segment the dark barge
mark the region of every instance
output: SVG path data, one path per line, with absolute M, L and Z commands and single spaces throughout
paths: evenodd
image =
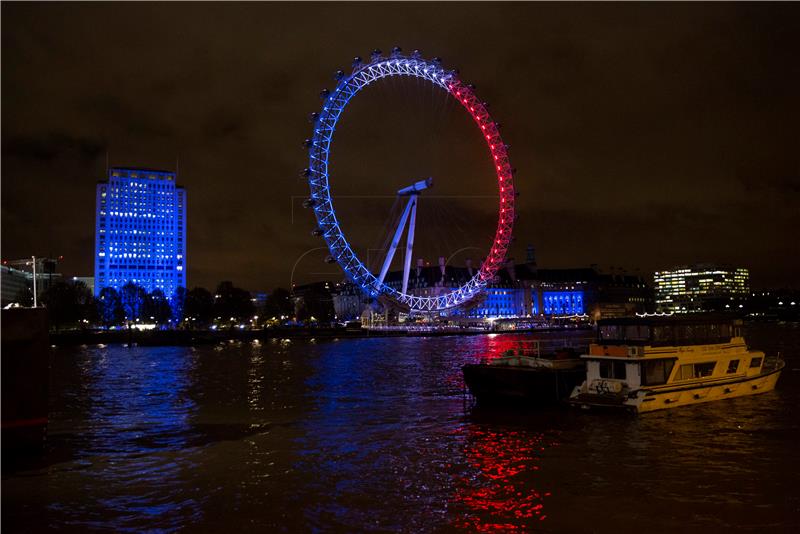
M 577 385 L 581 384 L 586 378 L 585 365 L 579 356 L 586 351 L 582 348 L 563 347 L 550 351 L 544 351 L 537 341 L 520 344 L 519 348 L 506 351 L 501 357 L 486 363 L 468 364 L 463 367 L 465 384 L 480 406 L 515 403 L 553 404 L 565 400 Z

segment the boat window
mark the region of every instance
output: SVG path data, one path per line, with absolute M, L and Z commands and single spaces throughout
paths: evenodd
M 698 378 L 709 376 L 713 374 L 714 369 L 716 365 L 716 362 L 710 362 L 704 363 L 694 364 L 695 377 Z
M 624 361 L 613 361 L 613 368 L 614 378 L 619 379 L 626 379 L 626 365 Z
M 615 361 L 601 360 L 599 363 L 599 373 L 601 378 L 618 379 L 625 379 L 625 361 Z
M 653 342 L 668 342 L 672 343 L 674 339 L 674 330 L 672 325 L 665 325 L 661 326 L 653 326 Z
M 716 362 L 706 362 L 708 363 L 688 364 L 681 365 L 679 374 L 680 380 L 685 380 L 693 378 L 700 378 L 710 376 L 712 375 L 716 365 Z
M 604 325 L 600 327 L 600 336 L 602 340 L 617 340 L 622 339 L 619 325 Z
M 720 337 L 724 339 L 732 337 L 731 334 L 731 325 L 729 324 L 724 324 L 720 325 Z
M 735 360 L 731 360 L 729 363 L 727 371 L 728 374 L 732 374 L 737 372 L 739 364 L 739 360 L 737 359 Z
M 760 367 L 762 362 L 762 358 L 760 357 L 755 357 L 757 358 L 752 358 L 750 364 L 750 368 L 755 368 Z
M 655 360 L 655 361 L 642 362 L 642 371 L 643 385 L 656 385 L 665 384 L 668 380 L 674 366 L 674 360 Z
M 707 335 L 710 340 L 716 340 L 720 338 L 720 325 L 717 323 L 708 324 Z
M 652 329 L 653 337 L 653 341 L 660 341 L 664 340 L 664 329 L 666 329 L 662 326 L 654 326 Z
M 644 325 L 628 325 L 625 329 L 625 339 L 630 340 L 648 340 L 650 334 L 648 326 Z

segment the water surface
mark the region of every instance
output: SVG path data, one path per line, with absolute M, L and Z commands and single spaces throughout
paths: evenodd
M 759 349 L 781 351 L 789 364 L 773 393 L 640 416 L 596 414 L 570 409 L 484 411 L 470 408 L 464 393 L 460 366 L 503 351 L 519 335 L 419 338 L 373 338 L 321 341 L 264 340 L 253 343 L 232 342 L 210 347 L 92 347 L 54 349 L 49 444 L 43 460 L 27 465 L 3 463 L 2 520 L 6 532 L 31 532 L 44 530 L 138 532 L 146 530 L 207 532 L 364 531 L 725 532 L 800 532 L 800 463 L 796 444 L 800 439 L 800 328 L 766 324 L 748 329 L 748 342 Z

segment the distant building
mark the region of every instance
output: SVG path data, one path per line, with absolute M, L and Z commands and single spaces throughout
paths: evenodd
M 479 319 L 490 319 L 524 317 L 552 317 L 588 315 L 593 319 L 626 316 L 654 311 L 653 290 L 641 276 L 626 274 L 605 274 L 594 268 L 560 269 L 538 269 L 534 260 L 517 266 L 511 258 L 481 293 L 461 307 L 441 313 L 440 315 Z M 447 266 L 441 257 L 438 265 L 432 266 L 419 259 L 416 268 L 409 272 L 408 293 L 417 296 L 435 296 L 452 291 L 467 282 L 478 271 L 468 262 L 466 267 Z M 357 286 L 350 283 L 337 284 L 333 292 L 334 307 L 339 320 L 357 318 L 369 304 L 369 299 L 362 294 Z M 387 285 L 399 291 L 402 286 L 402 271 L 388 272 L 385 281 Z M 529 251 L 528 257 L 533 258 L 533 252 Z
M 142 286 L 148 292 L 160 288 L 168 298 L 172 297 L 178 287 L 186 287 L 186 191 L 175 184 L 175 173 L 148 169 L 112 167 L 109 171 L 108 180 L 97 185 L 96 198 L 95 295 L 107 286 L 118 289 L 130 281 Z
M 623 273 L 604 273 L 595 268 L 589 268 L 555 269 L 539 269 L 528 274 L 525 279 L 531 290 L 531 301 L 532 315 L 554 316 L 575 315 L 589 315 L 594 320 L 603 318 L 629 316 L 654 310 L 652 291 L 645 279 L 638 275 Z
M 296 286 L 292 290 L 292 295 L 295 307 L 295 316 L 298 321 L 310 321 L 329 322 L 334 320 L 335 315 L 335 307 L 333 302 L 332 291 L 335 286 L 332 282 L 325 281 Z
M 21 296 L 30 294 L 30 298 L 32 298 L 32 274 L 22 270 L 2 265 L 0 268 L 2 277 L 0 281 L 0 286 L 2 293 L 2 307 L 11 303 L 19 301 Z
M 257 312 L 261 314 L 264 312 L 267 302 L 269 294 L 264 291 L 251 291 L 250 293 L 252 302 Z
M 2 307 L 12 303 L 21 303 L 28 300 L 32 302 L 33 294 L 33 276 L 32 271 L 14 268 L 6 265 L 1 265 L 1 271 L 0 286 L 2 293 Z M 53 262 L 51 267 L 45 261 L 43 271 L 38 271 L 36 277 L 37 297 L 41 298 L 43 293 L 49 289 L 54 283 L 62 278 L 62 274 L 53 272 L 55 265 Z
M 362 293 L 359 287 L 352 283 L 347 282 L 333 284 L 331 291 L 331 296 L 334 309 L 334 318 L 339 321 L 351 321 L 360 319 L 361 315 L 370 304 L 370 299 Z
M 746 298 L 750 292 L 749 271 L 744 268 L 713 264 L 696 264 L 687 266 L 682 266 L 667 270 L 654 272 L 654 280 L 656 304 L 659 311 L 680 313 L 685 312 L 719 310 L 732 301 L 738 302 Z

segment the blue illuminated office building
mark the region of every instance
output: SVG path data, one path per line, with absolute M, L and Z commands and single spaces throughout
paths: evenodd
M 146 169 L 111 167 L 107 181 L 98 183 L 96 193 L 95 288 L 96 295 L 105 287 L 112 287 L 118 290 L 129 281 L 140 285 L 148 292 L 158 288 L 170 299 L 178 287 L 186 287 L 186 191 L 175 183 L 175 172 Z

